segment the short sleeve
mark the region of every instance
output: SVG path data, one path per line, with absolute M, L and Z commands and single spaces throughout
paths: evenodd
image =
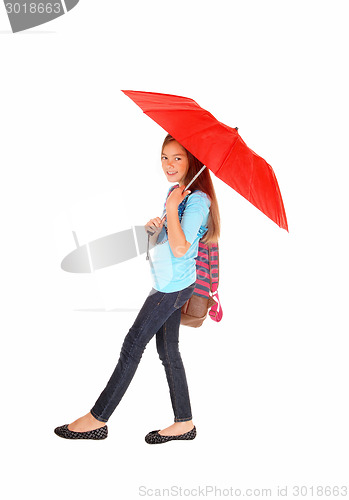
M 195 239 L 209 212 L 210 208 L 210 201 L 206 194 L 200 191 L 192 193 L 188 198 L 188 199 L 183 215 L 181 223 L 181 227 L 185 235 L 187 241 L 192 244 Z

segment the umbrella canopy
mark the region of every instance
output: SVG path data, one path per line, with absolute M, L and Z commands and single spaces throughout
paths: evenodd
M 137 104 L 143 111 L 197 158 L 219 178 L 231 187 L 282 228 L 288 230 L 286 215 L 278 183 L 273 169 L 266 161 L 251 150 L 240 137 L 237 128 L 230 127 L 220 122 L 210 113 L 198 105 L 194 100 L 184 97 L 166 94 L 137 91 L 127 91 L 122 91 Z

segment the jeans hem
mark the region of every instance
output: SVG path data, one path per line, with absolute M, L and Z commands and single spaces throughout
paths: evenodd
M 180 418 L 176 418 L 175 417 L 174 422 L 183 422 L 192 420 L 192 417 L 188 417 L 190 418 L 178 419 Z
M 96 415 L 93 410 L 90 410 L 90 412 L 94 418 L 95 418 L 99 421 L 103 422 L 107 422 L 108 420 L 109 419 L 104 419 Z

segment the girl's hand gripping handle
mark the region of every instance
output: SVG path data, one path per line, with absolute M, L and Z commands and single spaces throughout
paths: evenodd
M 153 235 L 160 232 L 163 226 L 163 219 L 161 219 L 158 217 L 151 219 L 147 222 L 145 226 L 146 232 L 152 236 Z

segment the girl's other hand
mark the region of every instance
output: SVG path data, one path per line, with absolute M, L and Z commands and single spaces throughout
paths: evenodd
M 160 232 L 163 226 L 163 221 L 158 217 L 151 219 L 146 223 L 145 228 L 147 232 L 150 231 L 152 235 L 155 232 Z

